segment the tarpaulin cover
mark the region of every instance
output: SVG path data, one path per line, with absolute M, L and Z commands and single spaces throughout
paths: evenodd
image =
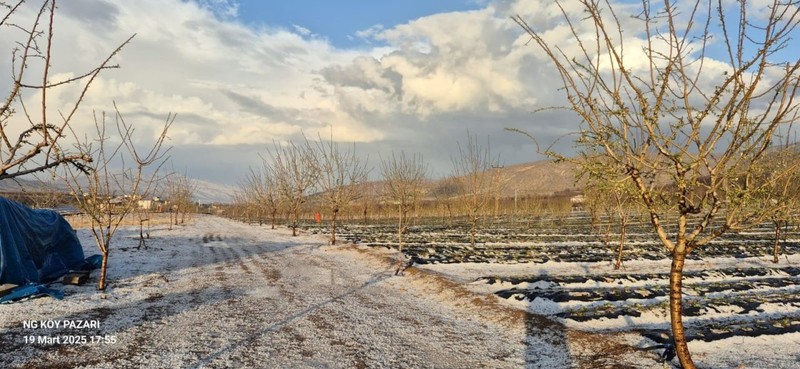
M 13 201 L 0 197 L 0 284 L 9 283 L 20 285 L 44 283 L 54 280 L 71 270 L 77 270 L 86 268 L 83 250 L 75 232 L 67 221 L 55 211 L 32 209 Z
M 12 293 L 0 298 L 0 304 L 8 303 L 25 298 L 33 298 L 47 295 L 60 300 L 64 298 L 64 292 L 56 289 L 48 288 L 43 285 L 30 284 L 30 285 L 21 286 L 14 289 Z

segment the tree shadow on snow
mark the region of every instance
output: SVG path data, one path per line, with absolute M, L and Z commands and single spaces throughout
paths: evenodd
M 566 329 L 563 325 L 547 318 L 545 316 L 525 311 L 523 314 L 526 335 L 525 340 L 525 368 L 568 368 L 573 367 Z M 548 273 L 544 272 L 540 277 L 546 277 Z
M 524 315 L 526 337 L 525 338 L 525 368 L 568 368 L 573 367 L 571 354 L 568 342 L 568 338 L 566 330 L 564 326 L 556 322 L 550 320 L 543 316 L 527 312 Z
M 578 331 L 573 329 L 569 329 L 562 323 L 552 318 L 525 310 L 523 318 L 526 330 L 525 347 L 525 368 L 598 368 L 633 369 L 638 368 L 635 364 L 627 363 L 624 357 L 636 351 L 636 349 L 612 340 L 602 334 Z M 546 280 L 548 273 L 544 273 L 539 276 Z
M 256 242 L 239 237 L 212 233 L 203 234 L 195 237 L 173 236 L 168 233 L 162 233 L 154 236 L 147 240 L 148 249 L 137 249 L 139 239 L 137 230 L 121 229 L 112 241 L 109 259 L 108 282 L 111 289 L 144 282 L 133 278 L 150 275 L 159 280 L 152 283 L 170 283 L 169 274 L 192 268 L 213 272 L 214 269 L 206 268 L 211 266 L 228 270 L 237 268 L 247 273 L 254 265 L 263 265 L 271 259 L 270 254 L 278 254 L 296 247 L 307 246 L 308 242 L 296 241 Z M 99 269 L 91 273 L 90 282 L 83 286 L 64 286 L 67 297 L 74 294 L 92 294 L 97 292 L 94 288 L 99 277 Z M 85 253 L 89 255 L 97 251 L 83 239 Z M 60 288 L 60 284 L 56 282 L 55 287 Z M 144 283 L 150 283 L 148 277 Z

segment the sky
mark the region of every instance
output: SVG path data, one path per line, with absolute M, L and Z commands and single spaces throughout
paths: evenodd
M 304 135 L 314 140 L 321 135 L 345 143 L 355 143 L 357 152 L 374 167 L 393 150 L 422 154 L 433 177 L 449 175 L 459 140 L 465 142 L 469 133 L 490 144 L 492 152 L 506 165 L 544 159 L 529 138 L 505 128 L 522 128 L 543 143 L 553 142 L 579 128 L 579 119 L 570 112 L 540 108 L 565 105 L 559 77 L 541 52 L 528 43 L 529 38 L 509 16 L 520 15 L 568 50 L 575 44 L 550 0 L 268 1 L 236 0 L 70 0 L 57 3 L 51 81 L 59 80 L 88 72 L 129 36 L 136 35 L 112 60 L 121 68 L 104 71 L 89 89 L 74 125 L 77 132 L 91 131 L 92 112 L 112 111 L 115 102 L 127 121 L 136 125 L 138 141 L 151 140 L 169 113 L 178 114 L 169 134 L 171 168 L 195 178 L 234 187 L 274 144 L 295 140 Z M 78 86 L 68 86 L 47 92 L 51 114 L 56 115 L 78 97 Z M 5 26 L 0 42 L 0 71 L 9 71 L 13 41 L 20 38 L 20 31 Z M 11 18 L 22 25 L 31 21 L 36 2 L 29 2 Z M 572 144 L 564 138 L 556 146 L 568 152 Z M 567 1 L 567 12 L 580 16 L 580 10 Z M 625 28 L 636 47 L 636 29 Z M 8 73 L 1 73 L 0 84 L 9 85 Z
M 249 1 L 234 3 L 240 21 L 252 27 L 280 27 L 310 34 L 327 40 L 337 48 L 368 48 L 372 45 L 384 44 L 358 34 L 375 26 L 389 28 L 422 17 L 439 13 L 463 11 L 480 9 L 482 6 L 480 0 L 443 0 L 431 1 L 419 0 L 397 1 L 343 0 L 289 1 Z M 224 13 L 226 9 L 232 9 L 231 3 L 216 3 L 220 4 L 228 4 L 217 11 Z

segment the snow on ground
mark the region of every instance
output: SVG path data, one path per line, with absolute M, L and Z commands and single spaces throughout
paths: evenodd
M 669 273 L 670 259 L 663 260 L 637 260 L 625 261 L 621 270 L 613 271 L 613 260 L 598 262 L 562 262 L 548 261 L 544 263 L 526 263 L 510 264 L 476 263 L 426 264 L 420 267 L 425 269 L 432 270 L 464 283 L 469 283 L 478 278 L 490 275 L 501 277 L 510 277 L 522 275 L 570 275 L 583 274 L 588 276 L 613 273 Z M 780 264 L 771 263 L 772 256 L 745 258 L 714 258 L 713 262 L 709 260 L 686 260 L 684 270 L 686 272 L 696 270 L 709 270 L 734 267 L 743 268 L 753 267 L 770 268 L 800 264 L 800 254 L 781 256 Z
M 514 287 L 523 288 L 536 286 L 526 283 L 514 284 L 507 282 L 489 284 L 475 280 L 486 276 L 509 277 L 524 275 L 554 276 L 567 275 L 598 275 L 646 273 L 665 273 L 669 271 L 669 260 L 652 261 L 638 260 L 625 262 L 623 271 L 614 271 L 612 262 L 598 262 L 574 263 L 560 262 L 505 264 L 480 263 L 430 264 L 419 267 L 461 283 L 472 292 L 480 294 L 491 294 L 497 291 Z M 734 337 L 710 342 L 690 341 L 688 346 L 697 365 L 706 368 L 800 368 L 800 333 L 779 334 L 754 337 Z M 661 311 L 643 313 L 641 317 L 626 316 L 613 319 L 603 319 L 582 323 L 567 321 L 569 327 L 583 330 L 622 329 L 632 326 L 669 329 L 669 316 L 666 307 Z M 685 270 L 711 270 L 736 267 L 743 268 L 770 268 L 800 265 L 800 255 L 781 256 L 781 263 L 777 265 L 771 262 L 771 256 L 740 259 L 734 258 L 715 258 L 708 260 L 687 260 Z M 574 302 L 558 303 L 538 298 L 534 301 L 510 299 L 501 299 L 501 303 L 510 307 L 542 314 L 552 314 L 570 306 L 579 305 Z M 750 312 L 757 316 L 767 316 L 773 311 L 782 311 L 797 308 L 765 303 L 762 313 Z M 609 287 L 600 282 L 589 279 L 584 287 Z M 635 287 L 645 282 L 624 281 L 619 287 Z M 683 318 L 686 324 L 691 325 L 694 318 Z M 702 319 L 714 319 L 713 312 Z M 720 278 L 710 278 L 706 281 L 716 281 Z M 725 315 L 723 310 L 717 315 Z M 667 301 L 666 297 L 659 300 Z M 592 304 L 586 304 L 589 309 Z M 726 324 L 723 319 L 720 324 Z
M 138 229 L 120 230 L 111 249 L 109 272 L 110 286 L 104 294 L 96 291 L 94 284 L 79 286 L 51 286 L 65 289 L 66 299 L 59 301 L 48 297 L 0 306 L 0 368 L 72 367 L 81 368 L 364 368 L 368 367 L 459 368 L 489 367 L 494 368 L 659 368 L 653 353 L 634 349 L 644 344 L 637 335 L 601 335 L 575 331 L 546 319 L 502 306 L 495 297 L 470 293 L 461 285 L 420 269 L 411 269 L 402 277 L 394 276 L 390 253 L 349 245 L 328 247 L 320 236 L 291 237 L 288 230 L 247 225 L 216 217 L 200 216 L 189 225 L 153 230 L 148 250 L 136 250 Z M 26 321 L 98 321 L 98 328 L 31 328 Z M 89 232 L 84 229 L 77 231 L 88 255 L 97 253 Z

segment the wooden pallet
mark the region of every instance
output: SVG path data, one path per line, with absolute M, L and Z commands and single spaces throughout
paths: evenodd
M 2 297 L 11 293 L 14 288 L 18 287 L 18 285 L 14 284 L 3 284 L 1 285 L 0 286 L 0 297 Z
M 63 284 L 76 285 L 83 285 L 88 281 L 89 277 L 89 271 L 78 271 L 76 272 L 71 272 L 66 274 L 63 279 Z

